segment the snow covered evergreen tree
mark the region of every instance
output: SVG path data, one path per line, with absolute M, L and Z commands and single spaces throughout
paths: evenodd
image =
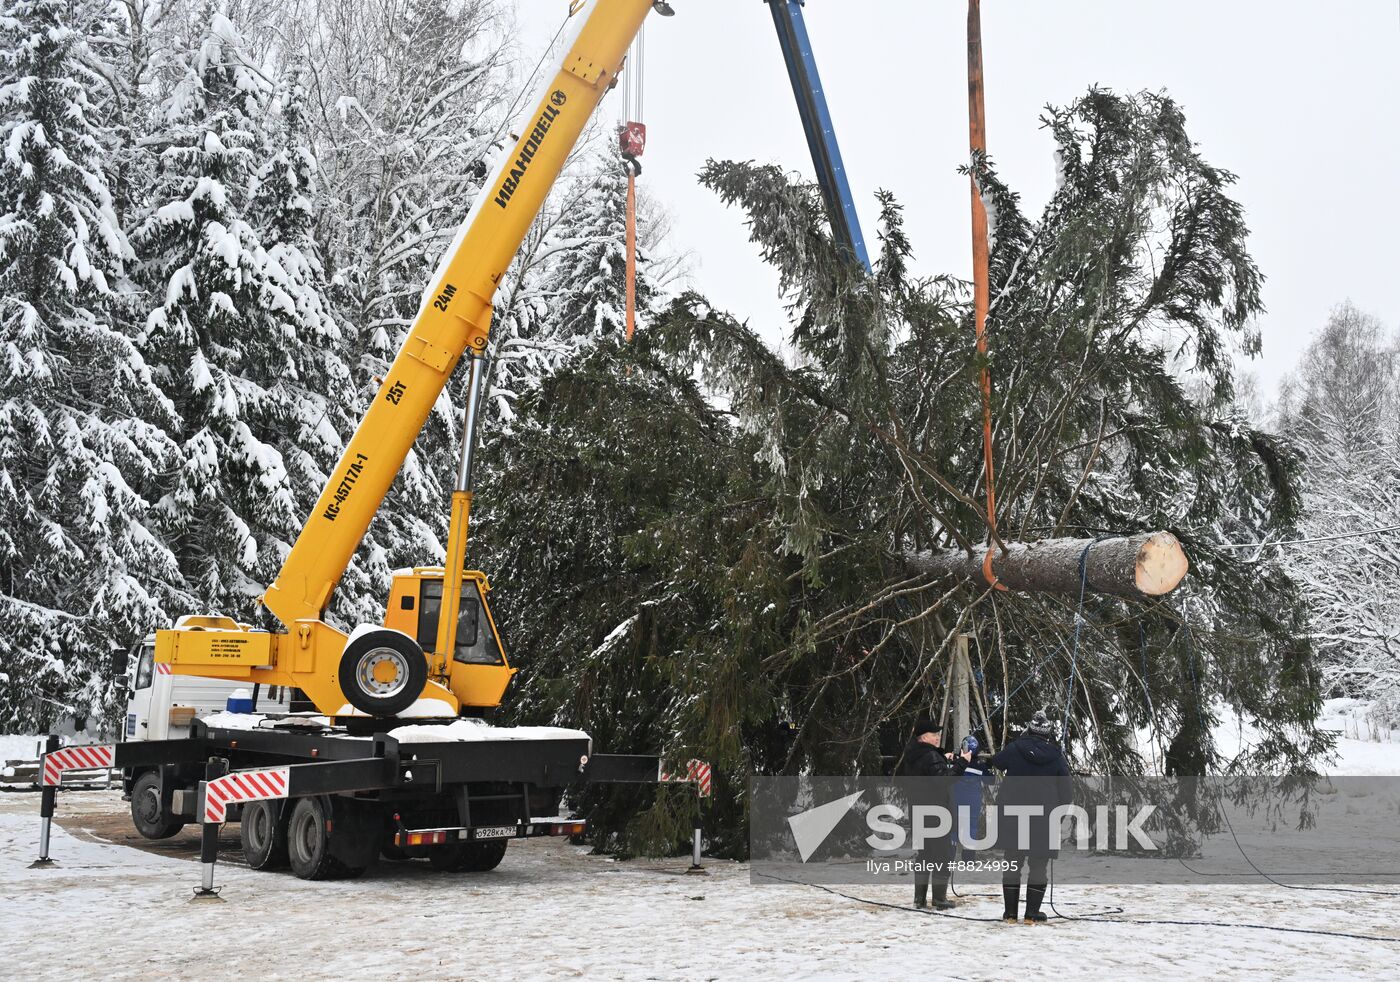
M 182 600 L 174 558 L 146 526 L 150 511 L 144 493 L 169 464 L 173 450 L 160 425 L 171 417 L 138 350 L 122 329 L 120 300 L 132 251 L 117 221 L 101 157 L 106 137 L 88 93 L 104 84 L 85 39 L 69 22 L 70 4 L 61 0 L 11 0 L 0 22 L 5 81 L 0 90 L 0 202 L 0 335 L 5 353 L 0 377 L 0 639 L 0 727 L 43 727 L 56 718 L 105 716 L 111 691 L 109 654 L 159 623 L 172 600 Z
M 334 301 L 353 337 L 348 358 L 357 392 L 357 410 L 368 404 L 415 317 L 432 273 L 470 207 L 487 170 L 487 155 L 500 151 L 506 128 L 502 116 L 510 100 L 505 55 L 499 40 L 500 13 L 494 0 L 414 0 L 397 6 L 318 4 L 317 13 L 330 28 L 309 31 L 306 44 L 318 71 L 309 90 L 324 191 L 318 225 Z M 447 388 L 403 468 L 360 553 L 369 594 L 363 603 L 382 609 L 389 568 L 439 560 L 445 538 L 448 495 L 457 452 L 462 385 L 460 374 Z
M 1276 549 L 1261 544 L 1258 557 L 1276 555 L 1305 588 L 1310 614 L 1309 628 L 1320 656 L 1328 695 L 1378 700 L 1380 713 L 1391 723 L 1400 721 L 1400 599 L 1394 586 L 1400 579 L 1400 553 L 1394 533 L 1354 536 L 1360 530 L 1400 526 L 1400 344 L 1378 319 L 1347 303 L 1338 307 L 1284 385 L 1279 407 L 1280 423 L 1305 453 L 1306 509 L 1299 529 L 1303 538 L 1316 541 Z
M 276 141 L 268 132 L 270 93 L 263 78 L 248 67 L 236 29 L 224 15 L 206 7 L 202 34 L 159 113 L 157 182 L 133 238 L 141 258 L 140 274 L 155 304 L 145 319 L 142 341 L 177 414 L 178 466 L 158 506 L 159 527 L 173 547 L 191 587 L 215 610 L 250 617 L 254 598 L 272 580 L 320 485 L 301 480 L 323 469 L 339 438 L 325 414 L 346 374 L 337 349 L 342 337 L 322 298 L 322 274 L 309 233 L 307 193 L 311 158 L 297 142 L 301 119 L 295 96 Z

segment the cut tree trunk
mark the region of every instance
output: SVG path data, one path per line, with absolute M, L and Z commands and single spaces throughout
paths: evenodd
M 1103 539 L 1054 539 L 1031 543 L 1007 543 L 1006 553 L 993 546 L 992 570 L 1000 584 L 1013 591 L 1079 594 L 1081 583 L 1080 561 L 1088 547 L 1085 563 L 1086 591 L 1137 598 L 1161 596 L 1172 591 L 1186 575 L 1190 565 L 1178 540 L 1166 531 Z M 986 582 L 983 569 L 986 547 L 976 548 L 971 555 L 961 549 L 905 553 L 906 566 L 913 572 Z

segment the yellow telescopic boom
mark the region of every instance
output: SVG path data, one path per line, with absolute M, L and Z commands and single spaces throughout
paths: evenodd
M 595 109 L 620 74 L 627 51 L 655 3 L 651 0 L 573 0 L 569 9 L 578 26 L 552 79 L 547 82 L 533 111 L 520 124 L 522 133 L 488 182 L 440 266 L 406 340 L 277 576 L 261 599 L 290 633 L 268 637 L 231 624 L 218 630 L 218 641 L 209 636 L 209 624 L 159 633 L 156 656 L 183 673 L 301 687 L 324 714 L 337 715 L 344 707 L 353 671 L 346 636 L 321 621 L 331 597 L 435 403 L 464 354 L 479 358 L 487 347 L 494 294 Z M 393 655 L 375 652 L 357 662 L 365 679 L 392 689 Z M 412 684 L 413 692 L 458 708 L 457 699 L 439 685 Z M 452 550 L 460 557 L 464 542 Z
M 319 618 L 434 405 L 467 348 L 480 355 L 487 345 L 494 293 L 596 107 L 619 74 L 627 50 L 652 7 L 652 0 L 595 0 L 578 12 L 587 16 L 550 86 L 523 125 L 524 133 L 485 188 L 444 261 L 405 342 L 263 602 L 289 628 L 300 619 Z

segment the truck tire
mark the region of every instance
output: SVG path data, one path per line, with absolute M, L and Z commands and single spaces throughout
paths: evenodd
M 446 872 L 488 872 L 495 869 L 502 861 L 506 852 L 509 840 L 502 839 L 479 842 L 455 843 L 434 848 L 429 855 L 429 860 L 434 869 Z
M 151 769 L 137 777 L 133 785 L 131 795 L 131 813 L 134 825 L 140 835 L 149 840 L 162 840 L 170 838 L 183 829 L 186 823 L 182 818 L 170 814 L 162 805 L 160 773 Z
M 256 870 L 285 869 L 289 863 L 287 836 L 287 812 L 282 801 L 255 801 L 244 805 L 242 811 L 240 837 L 243 853 L 249 868 Z
M 366 631 L 346 646 L 340 661 L 338 675 L 340 686 L 348 702 L 355 708 L 372 716 L 386 717 L 396 715 L 413 704 L 422 694 L 427 682 L 428 670 L 427 659 L 418 643 L 403 633 L 387 629 Z
M 364 867 L 354 868 L 347 866 L 331 853 L 330 811 L 324 798 L 315 796 L 298 799 L 286 827 L 289 860 L 292 871 L 300 878 L 310 880 L 353 878 L 364 873 Z

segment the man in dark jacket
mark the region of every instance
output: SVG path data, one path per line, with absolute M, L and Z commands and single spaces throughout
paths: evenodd
M 898 776 L 932 779 L 926 789 L 917 789 L 911 792 L 911 806 L 937 804 L 949 809 L 950 814 L 956 814 L 951 797 L 953 779 L 959 775 L 966 763 L 966 757 L 956 757 L 941 750 L 942 730 L 926 717 L 919 717 L 912 736 L 905 749 L 897 771 Z M 927 868 L 915 872 L 915 907 L 922 908 L 929 906 L 929 888 L 932 884 L 932 907 L 943 911 L 955 905 L 947 899 L 949 876 L 947 864 L 954 856 L 955 841 L 951 835 L 925 843 L 915 858 Z
M 1068 764 L 1062 751 L 1054 741 L 1056 728 L 1043 710 L 1036 713 L 1023 733 L 990 759 L 991 766 L 1005 773 L 996 801 L 1000 819 L 998 840 L 1010 868 L 1003 872 L 1004 920 L 1014 923 L 1018 918 L 1021 869 L 1027 872 L 1025 922 L 1031 924 L 1047 920 L 1040 909 L 1048 883 L 1047 869 L 1049 861 L 1059 853 L 1051 844 L 1050 813 L 1057 807 L 1072 802 L 1072 786 Z M 1039 816 L 1030 818 L 1028 825 L 1030 836 L 1027 849 L 1022 849 L 1017 840 L 1018 822 L 1004 810 L 1008 805 L 1034 805 L 1041 809 Z

